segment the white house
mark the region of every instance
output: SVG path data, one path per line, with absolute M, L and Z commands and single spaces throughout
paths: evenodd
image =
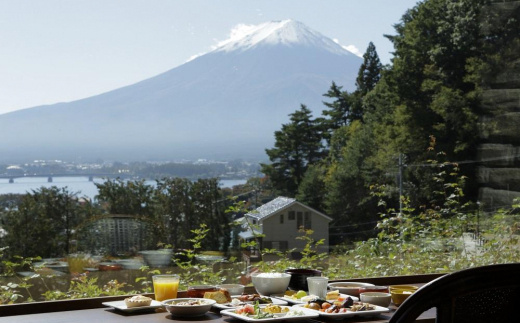
M 254 211 L 247 214 L 242 218 L 244 231 L 239 234 L 240 238 L 247 240 L 253 239 L 255 235 L 252 231 L 250 226 L 245 223 L 246 220 L 253 225 L 253 230 L 264 235 L 260 242 L 260 249 L 268 248 L 272 248 L 283 251 L 295 248 L 298 250 L 302 250 L 306 242 L 295 238 L 303 234 L 299 232 L 300 226 L 314 231 L 312 238 L 316 241 L 324 238 L 324 245 L 320 247 L 320 251 L 328 251 L 329 239 L 329 224 L 332 218 L 291 198 L 283 197 L 277 197 L 277 198 L 261 206 Z

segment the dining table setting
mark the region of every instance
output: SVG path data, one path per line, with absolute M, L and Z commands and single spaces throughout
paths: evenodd
M 274 323 L 290 321 L 329 322 L 388 322 L 396 308 L 425 283 L 410 284 L 405 279 L 401 285 L 398 280 L 388 280 L 391 284 L 383 285 L 384 280 L 330 280 L 313 269 L 293 269 L 282 272 L 257 272 L 251 275 L 252 285 L 246 286 L 239 284 L 205 285 L 191 285 L 185 290 L 179 290 L 179 275 L 153 275 L 153 293 L 104 298 L 100 300 L 76 300 L 47 302 L 47 309 L 43 303 L 39 312 L 37 303 L 26 307 L 28 312 L 13 311 L 16 315 L 3 316 L 0 306 L 0 322 L 59 322 L 90 323 L 98 321 L 111 323 L 126 322 L 192 322 L 196 321 L 217 323 L 226 322 Z M 424 315 L 417 320 L 421 322 L 433 322 L 436 315 L 432 312 Z

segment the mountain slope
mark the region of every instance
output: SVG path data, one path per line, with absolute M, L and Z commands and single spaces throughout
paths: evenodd
M 138 160 L 206 157 L 231 158 L 264 157 L 264 149 L 273 145 L 273 132 L 288 120 L 288 114 L 298 109 L 301 103 L 306 104 L 318 115 L 322 109 L 323 95 L 333 81 L 352 90 L 361 59 L 342 48 L 331 40 L 295 21 L 288 20 L 263 24 L 240 39 L 227 43 L 213 51 L 157 76 L 126 87 L 77 101 L 37 107 L 0 115 L 0 148 L 7 153 L 0 158 L 96 158 Z

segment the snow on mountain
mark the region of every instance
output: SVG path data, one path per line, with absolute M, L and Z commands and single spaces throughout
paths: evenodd
M 132 85 L 88 98 L 67 103 L 36 107 L 0 115 L 0 161 L 21 158 L 94 158 L 129 160 L 197 158 L 265 158 L 265 149 L 273 146 L 274 132 L 290 119 L 288 115 L 305 103 L 318 117 L 323 109 L 323 96 L 333 81 L 349 90 L 353 90 L 361 59 L 347 51 L 330 39 L 308 28 L 300 22 L 286 20 L 260 24 L 238 39 L 232 40 L 212 51 L 159 75 Z
M 290 20 L 274 21 L 268 22 L 258 25 L 251 29 L 239 39 L 230 41 L 215 50 L 228 52 L 233 51 L 241 51 L 250 49 L 256 46 L 282 44 L 286 46 L 296 45 L 320 48 L 324 49 L 339 55 L 347 55 L 351 54 L 332 40 L 309 28 L 301 22 Z

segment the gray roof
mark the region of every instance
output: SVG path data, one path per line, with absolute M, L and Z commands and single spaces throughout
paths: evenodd
M 257 220 L 261 220 L 281 210 L 286 208 L 295 203 L 304 207 L 311 210 L 317 214 L 325 218 L 329 221 L 332 221 L 332 218 L 297 201 L 293 198 L 283 197 L 280 196 L 269 202 L 257 208 L 255 211 L 247 213 L 246 215 L 248 218 L 252 218 Z
M 279 210 L 284 208 L 295 202 L 296 200 L 292 198 L 282 197 L 278 197 L 273 200 L 257 208 L 255 212 L 251 212 L 246 215 L 249 217 L 255 218 L 259 220 L 264 218 L 278 211 Z

